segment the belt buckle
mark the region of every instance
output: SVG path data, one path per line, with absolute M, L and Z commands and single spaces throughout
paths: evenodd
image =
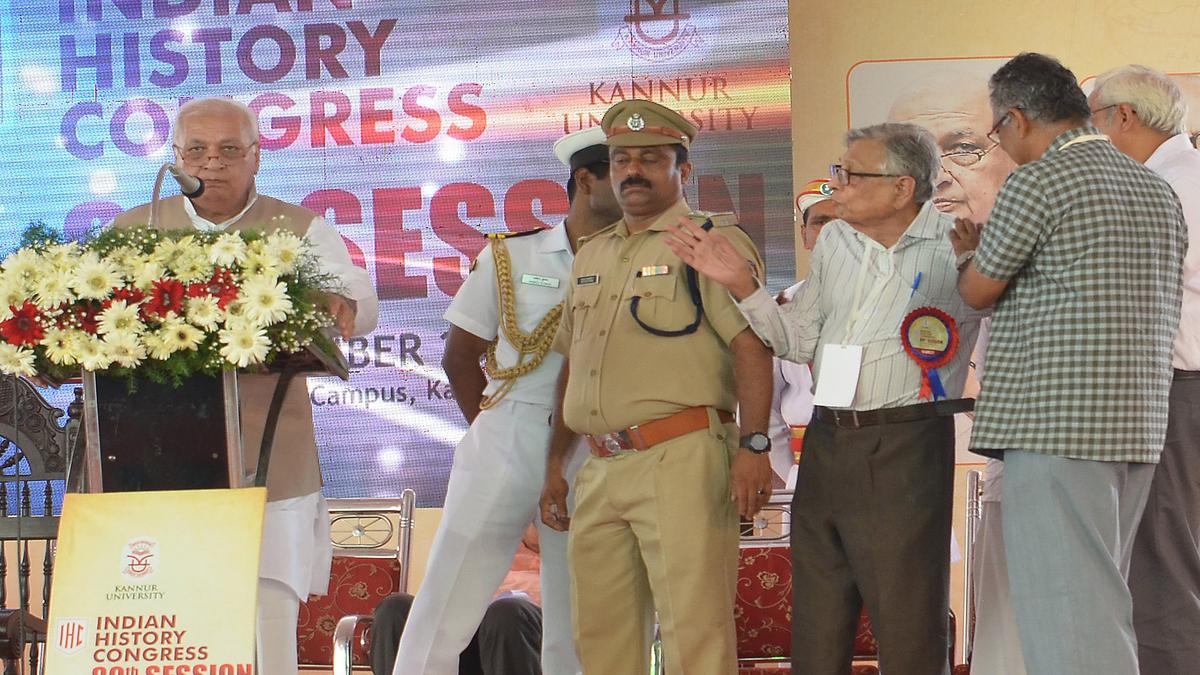
M 831 408 L 834 418 L 836 426 L 843 428 L 860 428 L 857 410 L 841 411 Z M 842 419 L 842 415 L 848 412 L 849 414 L 848 424 L 843 424 Z
M 622 430 L 605 434 L 602 436 L 602 443 L 605 449 L 612 455 L 616 455 L 625 453 L 634 450 L 634 446 L 630 440 L 626 430 Z

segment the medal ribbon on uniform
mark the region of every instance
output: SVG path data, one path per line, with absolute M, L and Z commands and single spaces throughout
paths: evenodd
M 937 400 L 946 398 L 946 393 L 937 370 L 951 361 L 959 346 L 959 336 L 955 320 L 945 312 L 934 307 L 925 306 L 911 311 L 904 320 L 901 327 L 901 341 L 906 352 L 922 370 L 919 400 Z

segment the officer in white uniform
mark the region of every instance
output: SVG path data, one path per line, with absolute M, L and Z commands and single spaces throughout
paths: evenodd
M 796 468 L 804 432 L 811 418 L 813 409 L 813 383 L 810 364 L 802 364 L 775 358 L 773 366 L 774 380 L 774 394 L 769 426 L 771 441 L 770 461 L 774 471 L 790 490 L 794 488 Z M 833 202 L 828 201 L 832 194 L 828 179 L 816 179 L 808 183 L 796 198 L 796 206 L 801 220 L 800 237 L 805 249 L 812 251 L 823 225 L 836 219 Z M 790 301 L 803 285 L 801 281 L 782 292 L 777 299 L 781 304 Z
M 608 178 L 608 155 L 603 132 L 597 127 L 567 135 L 555 144 L 555 153 L 572 171 L 567 190 L 572 201 L 566 221 L 550 229 L 491 236 L 444 316 L 451 324 L 443 366 L 470 427 L 456 450 L 441 522 L 427 563 L 428 572 L 418 591 L 401 638 L 394 675 L 457 675 L 459 654 L 468 645 L 498 587 L 508 571 L 524 530 L 535 518 L 544 480 L 555 384 L 564 359 L 548 348 L 555 335 L 578 241 L 622 217 Z M 573 675 L 581 672 L 573 641 L 565 535 L 539 523 L 543 617 L 542 667 L 546 675 Z M 575 452 L 568 481 L 587 453 Z M 488 380 L 485 387 L 479 358 L 486 358 Z

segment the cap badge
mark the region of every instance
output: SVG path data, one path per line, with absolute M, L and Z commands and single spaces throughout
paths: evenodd
M 825 196 L 830 196 L 833 194 L 833 190 L 829 182 L 824 182 L 826 183 L 822 183 L 819 189 L 821 194 Z
M 628 128 L 632 131 L 637 132 L 645 128 L 645 121 L 639 113 L 633 113 L 630 117 L 627 123 Z

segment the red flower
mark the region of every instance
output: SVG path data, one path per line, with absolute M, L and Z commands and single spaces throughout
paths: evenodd
M 176 279 L 161 279 L 153 282 L 149 300 L 143 304 L 141 309 L 144 316 L 151 315 L 162 317 L 171 312 L 179 312 L 182 308 L 182 304 L 185 291 L 184 285 Z
M 110 307 L 114 301 L 120 300 L 131 306 L 140 303 L 145 297 L 144 292 L 139 289 L 131 287 L 114 288 L 109 299 L 102 301 L 102 308 L 106 309 Z
M 204 297 L 208 295 L 208 285 L 205 283 L 192 283 L 186 286 L 186 294 L 188 298 L 193 298 Z
M 100 310 L 92 305 L 81 305 L 75 308 L 76 317 L 80 329 L 89 334 L 95 335 L 98 330 L 98 315 Z
M 208 282 L 207 287 L 208 293 L 218 299 L 218 305 L 223 311 L 238 296 L 239 290 L 236 284 L 232 273 L 226 268 L 220 268 L 215 272 Z
M 44 336 L 41 313 L 31 301 L 26 301 L 19 309 L 14 305 L 9 307 L 13 313 L 13 317 L 0 323 L 0 334 L 8 343 L 19 346 L 37 344 Z

